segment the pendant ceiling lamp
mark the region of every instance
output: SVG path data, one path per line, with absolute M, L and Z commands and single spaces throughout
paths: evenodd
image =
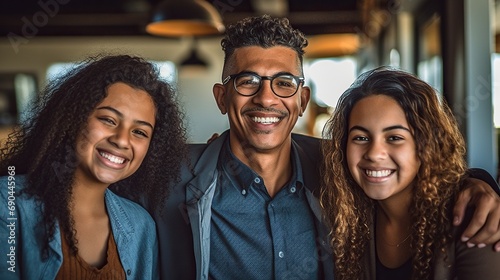
M 197 43 L 196 39 L 193 39 L 192 46 L 189 56 L 186 57 L 180 64 L 181 67 L 192 66 L 197 67 L 201 67 L 205 68 L 208 67 L 208 63 L 201 58 L 199 56 L 197 50 Z
M 150 23 L 146 27 L 146 31 L 152 35 L 172 37 L 191 36 L 198 36 L 217 35 L 223 33 L 225 29 L 220 14 L 208 1 L 202 0 L 166 0 L 159 3 L 157 7 L 153 11 Z

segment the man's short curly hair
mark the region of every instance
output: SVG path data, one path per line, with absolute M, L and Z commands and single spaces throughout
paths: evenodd
M 225 54 L 224 62 L 226 63 L 232 55 L 236 49 L 249 46 L 259 46 L 264 48 L 268 48 L 276 46 L 284 46 L 293 49 L 298 54 L 301 66 L 303 61 L 304 49 L 308 44 L 306 37 L 301 31 L 293 28 L 290 24 L 288 18 L 272 18 L 269 14 L 256 17 L 248 17 L 227 28 L 225 36 L 220 43 Z

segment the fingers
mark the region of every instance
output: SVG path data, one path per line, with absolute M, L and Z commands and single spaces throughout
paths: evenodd
M 453 211 L 453 225 L 456 226 L 460 225 L 463 220 L 465 213 L 467 207 L 472 197 L 472 192 L 470 187 L 466 187 L 459 193 Z M 471 232 L 476 232 L 472 230 L 474 229 L 470 229 Z M 476 231 L 479 229 L 477 227 Z
M 207 141 L 207 144 L 209 144 L 217 138 L 219 137 L 219 134 L 218 133 L 214 133 Z
M 500 252 L 500 241 L 496 243 L 494 247 L 494 249 L 496 252 Z
M 462 240 L 467 241 L 467 245 L 471 247 L 475 245 L 479 247 L 483 247 L 487 244 L 493 244 L 500 240 L 500 202 L 498 198 L 487 195 L 484 195 L 478 199 L 476 207 L 471 221 L 462 234 Z
M 464 187 L 457 197 L 457 201 L 453 210 L 453 224 L 456 226 L 463 223 L 467 207 L 475 208 L 470 222 L 461 226 L 464 230 L 461 237 L 462 241 L 467 242 L 467 246 L 472 247 L 476 246 L 481 247 L 491 244 L 495 244 L 495 250 L 500 252 L 500 198 L 492 189 L 488 184 L 480 180 L 468 178 L 465 182 Z

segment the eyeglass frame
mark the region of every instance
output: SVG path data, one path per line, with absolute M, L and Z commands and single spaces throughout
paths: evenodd
M 263 84 L 263 80 L 269 80 L 272 93 L 281 98 L 288 98 L 293 96 L 297 93 L 299 88 L 301 84 L 304 84 L 306 78 L 302 77 L 293 75 L 289 73 L 278 73 L 274 75 L 270 76 L 261 76 L 256 73 L 247 71 L 245 71 L 235 74 L 229 75 L 221 81 L 223 85 L 227 84 L 233 78 L 233 87 L 237 93 L 242 96 L 249 97 L 256 95 L 261 89 Z M 272 83 L 274 79 L 281 76 L 288 76 L 292 77 L 297 80 L 298 80 L 297 87 L 294 93 L 288 96 L 283 96 L 279 95 L 275 92 L 273 87 L 273 83 Z M 253 94 L 249 95 L 245 95 L 239 92 L 236 86 L 234 78 L 244 75 L 251 75 L 259 78 L 260 82 L 259 86 Z

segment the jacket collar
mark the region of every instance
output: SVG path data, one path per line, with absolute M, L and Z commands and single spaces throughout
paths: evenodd
M 217 165 L 217 159 L 225 141 L 229 134 L 229 130 L 227 130 L 208 145 L 202 153 L 193 169 L 194 177 L 189 184 L 195 186 L 197 194 L 195 195 L 199 198 L 204 194 L 216 175 Z M 320 176 L 318 163 L 320 160 L 319 143 L 317 146 L 317 151 L 305 151 L 297 141 L 300 141 L 300 137 L 305 137 L 301 135 L 292 134 L 292 144 L 298 155 L 305 185 L 315 196 L 319 195 Z
M 302 170 L 303 178 L 306 188 L 318 197 L 319 192 L 320 176 L 318 163 L 321 159 L 318 153 L 318 157 L 311 158 L 311 154 L 307 153 L 298 143 L 295 139 L 295 134 L 292 134 L 292 145 L 294 146 L 295 150 L 298 154 L 299 159 Z
M 105 201 L 111 225 L 111 229 L 113 233 L 116 243 L 120 242 L 127 244 L 131 239 L 134 233 L 135 228 L 132 220 L 119 202 L 117 195 L 108 189 L 107 188 L 105 195 Z
M 132 222 L 130 218 L 126 212 L 118 202 L 117 204 L 116 196 L 113 192 L 108 189 L 105 194 L 105 201 L 113 233 L 114 234 L 119 232 L 123 239 L 124 237 L 124 242 L 128 242 L 130 238 L 134 231 L 134 227 Z M 61 230 L 57 222 L 53 238 L 49 243 L 49 247 L 53 252 L 55 254 L 62 258 Z M 115 239 L 120 237 L 115 236 Z
M 56 221 L 56 225 L 53 237 L 49 242 L 48 246 L 52 252 L 51 252 L 55 257 L 55 258 L 58 262 L 62 262 L 63 257 L 62 252 L 62 248 L 61 233 L 60 228 L 58 223 Z M 39 235 L 42 236 L 44 235 Z
M 219 155 L 225 140 L 229 134 L 229 130 L 227 130 L 206 146 L 193 169 L 193 179 L 187 184 L 187 189 L 192 191 L 186 191 L 186 202 L 188 203 L 194 200 L 198 200 L 204 195 L 211 184 L 214 180 L 214 176 L 216 176 L 217 170 L 217 163 Z

